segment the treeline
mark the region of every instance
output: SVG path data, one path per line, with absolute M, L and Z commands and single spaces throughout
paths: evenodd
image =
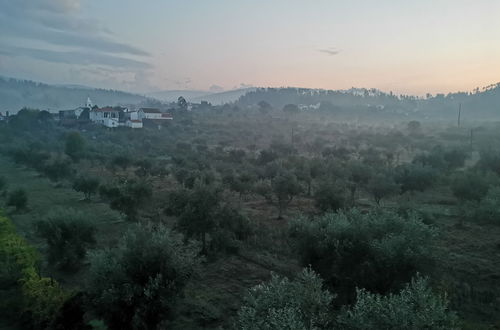
M 401 120 L 408 118 L 418 118 L 445 119 L 456 118 L 459 106 L 463 109 L 462 118 L 469 120 L 474 120 L 490 118 L 498 118 L 500 114 L 497 106 L 500 101 L 500 84 L 495 84 L 482 89 L 476 89 L 472 92 L 462 92 L 432 95 L 428 93 L 426 97 L 418 97 L 407 95 L 396 95 L 392 93 L 386 93 L 373 89 L 353 89 L 345 91 L 319 90 L 300 88 L 259 88 L 240 97 L 236 104 L 241 107 L 256 106 L 264 102 L 272 108 L 281 109 L 290 104 L 310 107 L 310 111 L 316 111 L 355 116 L 375 114 L 382 115 L 390 115 Z

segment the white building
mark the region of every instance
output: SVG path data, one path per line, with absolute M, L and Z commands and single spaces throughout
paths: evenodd
M 113 128 L 119 126 L 120 108 L 104 107 L 106 108 L 97 108 L 90 111 L 89 117 L 90 121 L 104 125 L 104 126 Z
M 162 114 L 159 109 L 153 108 L 140 108 L 138 112 L 139 119 L 162 119 Z
M 142 120 L 136 119 L 128 119 L 126 122 L 126 126 L 132 128 L 143 128 L 143 124 Z
M 163 120 L 172 120 L 173 118 L 172 114 L 168 113 L 162 113 L 159 109 L 153 108 L 140 108 L 138 112 L 138 119 Z

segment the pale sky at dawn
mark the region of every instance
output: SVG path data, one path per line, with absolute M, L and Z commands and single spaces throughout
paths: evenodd
M 398 93 L 419 94 L 469 90 L 500 81 L 500 0 L 422 0 L 418 1 L 366 0 L 337 1 L 333 0 L 203 0 L 0 0 L 0 75 L 52 83 L 77 84 L 142 92 L 171 89 L 230 89 L 242 86 L 288 86 L 333 89 L 347 89 L 351 87 L 377 88 Z

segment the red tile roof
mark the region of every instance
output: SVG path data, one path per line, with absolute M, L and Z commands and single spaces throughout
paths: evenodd
M 172 114 L 168 113 L 163 113 L 162 116 L 162 118 L 173 118 Z

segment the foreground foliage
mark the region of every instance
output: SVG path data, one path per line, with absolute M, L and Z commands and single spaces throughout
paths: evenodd
M 432 264 L 434 260 L 433 249 L 433 242 L 437 233 L 435 229 L 423 223 L 416 214 L 410 214 L 406 219 L 392 212 L 377 210 L 364 214 L 358 210 L 354 209 L 348 212 L 328 213 L 311 221 L 303 218 L 293 221 L 290 225 L 290 234 L 296 242 L 295 248 L 299 255 L 303 265 L 309 265 L 325 279 L 326 283 L 336 288 L 337 293 L 348 301 L 353 298 L 355 287 L 362 287 L 374 292 L 385 293 L 394 289 L 398 289 L 402 284 L 407 282 L 419 271 L 426 271 Z
M 61 288 L 57 282 L 50 278 L 40 276 L 38 268 L 39 259 L 35 250 L 22 238 L 16 233 L 13 224 L 6 218 L 0 214 L 0 284 L 2 290 L 8 289 L 14 287 L 14 290 L 19 290 L 21 300 L 17 305 L 15 299 L 19 298 L 14 294 L 0 304 L 1 309 L 10 308 L 19 309 L 14 313 L 22 314 L 26 316 L 31 326 L 43 328 L 49 325 L 54 318 L 59 312 L 64 303 L 70 298 L 71 294 Z
M 91 257 L 91 268 L 88 288 L 96 313 L 103 318 L 111 329 L 151 329 L 161 325 L 166 326 L 166 322 L 170 317 L 176 301 L 182 294 L 183 289 L 190 277 L 194 275 L 200 261 L 198 257 L 199 249 L 198 245 L 193 243 L 185 243 L 183 236 L 162 226 L 156 227 L 138 225 L 129 230 L 118 247 L 113 249 L 108 249 L 95 253 Z
M 238 313 L 237 328 L 244 330 L 259 330 L 266 329 L 270 330 L 287 329 L 328 329 L 331 324 L 330 305 L 334 296 L 322 288 L 322 280 L 315 272 L 309 269 L 305 269 L 292 281 L 273 274 L 272 279 L 267 283 L 252 288 L 246 297 L 243 306 Z
M 370 293 L 363 289 L 357 290 L 357 300 L 353 307 L 348 310 L 344 310 L 339 316 L 337 320 L 340 329 L 345 329 L 415 329 L 459 329 L 458 323 L 458 319 L 455 313 L 449 310 L 447 298 L 434 293 L 429 286 L 427 280 L 418 276 L 410 282 L 406 287 L 397 294 L 390 294 L 386 296 Z

